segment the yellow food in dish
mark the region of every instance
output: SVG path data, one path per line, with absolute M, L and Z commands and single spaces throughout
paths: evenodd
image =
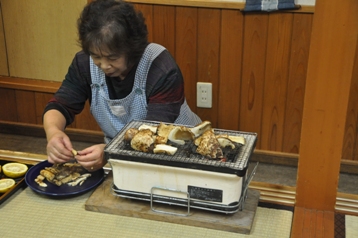
M 8 164 L 4 164 L 2 167 L 3 174 L 10 178 L 17 178 L 23 176 L 24 176 L 28 169 L 27 165 L 20 163 L 6 163 Z
M 6 192 L 14 186 L 15 186 L 15 181 L 14 179 L 6 178 L 5 179 L 1 179 L 0 182 L 0 193 L 4 193 Z

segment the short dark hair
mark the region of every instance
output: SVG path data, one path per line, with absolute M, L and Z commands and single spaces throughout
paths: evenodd
M 111 0 L 96 0 L 85 6 L 77 22 L 79 37 L 79 43 L 85 53 L 90 54 L 90 49 L 93 48 L 100 50 L 105 47 L 110 51 L 116 54 L 125 56 L 129 64 L 135 64 L 139 61 L 148 43 L 148 33 L 144 18 L 141 12 L 135 10 L 134 6 L 128 2 Z

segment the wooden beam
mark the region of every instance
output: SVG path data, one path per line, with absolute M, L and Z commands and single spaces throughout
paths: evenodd
M 312 31 L 308 65 L 300 147 L 300 157 L 298 163 L 296 206 L 311 209 L 334 211 L 336 199 L 340 166 L 343 144 L 344 132 L 351 82 L 356 67 L 358 24 L 358 1 L 354 0 L 341 1 L 331 0 L 317 0 L 316 5 Z
M 320 211 L 307 209 L 299 207 L 301 208 L 295 208 L 293 220 L 293 225 L 291 231 L 291 238 L 313 237 L 332 238 L 334 237 L 334 212 L 326 211 Z

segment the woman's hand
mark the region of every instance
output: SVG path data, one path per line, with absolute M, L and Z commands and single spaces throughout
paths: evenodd
M 107 162 L 104 157 L 104 152 L 105 144 L 97 144 L 80 151 L 78 151 L 78 153 L 75 157 L 79 164 L 80 164 L 86 169 L 91 172 L 95 171 L 102 168 Z
M 54 164 L 67 162 L 74 157 L 71 151 L 72 150 L 72 146 L 71 142 L 69 138 L 63 131 L 59 130 L 57 130 L 49 136 L 48 137 L 47 151 L 48 159 L 49 162 Z

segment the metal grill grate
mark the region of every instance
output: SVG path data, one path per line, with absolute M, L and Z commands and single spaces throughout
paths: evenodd
M 249 159 L 254 149 L 257 137 L 257 133 L 252 133 L 218 129 L 214 129 L 215 134 L 225 134 L 235 136 L 241 136 L 245 138 L 246 142 L 244 146 L 236 146 L 235 150 L 227 149 L 223 150 L 226 162 L 214 159 L 209 159 L 195 152 L 195 146 L 191 141 L 182 146 L 175 144 L 170 144 L 178 148 L 177 152 L 173 155 L 146 153 L 133 150 L 128 143 L 123 140 L 125 132 L 130 128 L 137 128 L 144 124 L 154 126 L 158 126 L 159 122 L 140 120 L 135 120 L 126 125 L 105 148 L 105 152 L 106 158 L 135 161 L 147 163 L 160 164 L 188 168 L 236 174 L 242 177 L 246 172 Z

